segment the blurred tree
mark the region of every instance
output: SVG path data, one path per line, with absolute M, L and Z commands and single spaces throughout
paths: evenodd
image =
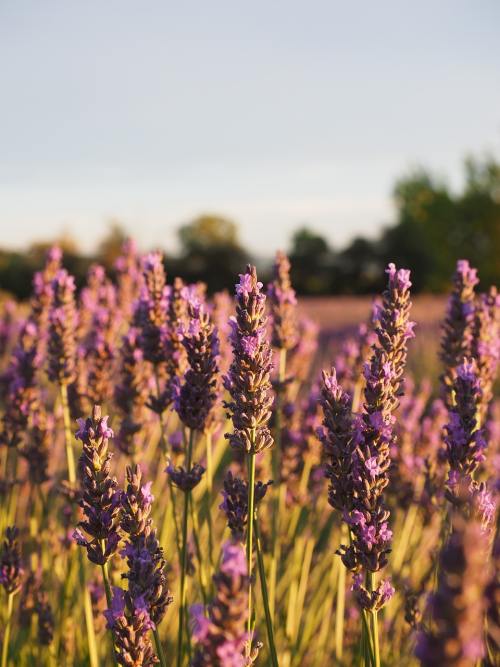
M 236 280 L 238 273 L 242 273 L 250 257 L 240 244 L 237 226 L 232 220 L 216 215 L 202 215 L 179 229 L 178 233 L 181 244 L 181 257 L 178 263 L 178 269 L 177 273 L 190 282 L 203 281 L 207 283 L 208 289 L 211 292 L 232 286 Z M 175 268 L 175 262 L 172 262 L 172 268 Z
M 380 291 L 383 284 L 383 265 L 380 257 L 377 243 L 357 236 L 346 249 L 339 253 L 336 260 L 337 278 L 334 287 L 334 293 L 341 294 L 354 294 Z
M 128 236 L 121 225 L 118 220 L 111 220 L 108 226 L 108 231 L 106 235 L 98 245 L 96 256 L 97 261 L 105 266 L 109 270 L 111 270 L 116 260 L 121 254 L 123 244 L 127 240 Z
M 465 164 L 465 186 L 463 192 L 455 195 L 440 181 L 425 170 L 420 169 L 397 182 L 394 191 L 397 214 L 397 223 L 383 232 L 380 242 L 380 253 L 383 261 L 394 261 L 412 269 L 415 290 L 443 291 L 449 287 L 450 277 L 457 259 L 466 257 L 478 269 L 484 288 L 499 280 L 500 270 L 498 259 L 500 251 L 500 165 L 490 158 L 483 160 L 468 159 Z
M 292 264 L 291 275 L 294 286 L 299 294 L 326 294 L 331 292 L 334 282 L 334 266 L 333 262 L 334 256 L 326 239 L 307 227 L 302 227 L 294 232 L 289 255 Z

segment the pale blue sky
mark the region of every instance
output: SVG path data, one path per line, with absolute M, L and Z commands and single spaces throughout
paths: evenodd
M 0 244 L 16 246 L 68 230 L 88 249 L 105 233 L 108 218 L 118 217 L 144 248 L 153 245 L 176 248 L 175 227 L 203 211 L 218 212 L 239 221 L 244 241 L 257 253 L 268 254 L 286 243 L 292 229 L 305 222 L 325 234 L 337 248 L 358 233 L 373 235 L 393 216 L 390 194 L 394 179 L 414 164 L 425 163 L 459 185 L 462 158 L 468 151 L 500 151 L 500 3 L 496 0 L 447 0 L 339 2 L 335 0 L 170 2 L 155 0 L 0 0 Z

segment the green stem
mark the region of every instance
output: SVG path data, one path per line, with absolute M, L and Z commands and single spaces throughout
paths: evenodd
M 186 491 L 184 495 L 184 504 L 182 528 L 181 565 L 180 597 L 179 612 L 179 621 L 177 647 L 177 667 L 181 667 L 183 659 L 183 638 L 184 624 L 186 609 L 186 585 L 187 563 L 187 538 L 188 528 L 189 500 L 190 492 Z M 190 429 L 189 441 L 187 449 L 186 464 L 186 470 L 190 471 L 194 436 L 194 430 Z
M 79 547 L 78 552 L 80 571 L 80 585 L 82 590 L 84 606 L 84 611 L 87 635 L 87 639 L 89 654 L 89 665 L 92 667 L 98 667 L 99 663 L 93 616 L 90 594 L 86 585 L 85 574 L 85 563 L 82 551 Z
M 213 528 L 211 510 L 211 505 L 213 494 L 213 467 L 212 444 L 212 436 L 210 431 L 207 431 L 205 435 L 206 439 L 206 458 L 207 462 L 206 483 L 206 513 L 208 529 L 209 561 L 212 575 L 214 570 L 213 555 Z
M 80 576 L 80 582 L 83 595 L 84 611 L 86 626 L 89 655 L 89 662 L 92 667 L 97 667 L 99 663 L 90 595 L 86 584 L 85 571 L 85 562 L 80 548 L 78 553 Z M 72 487 L 76 487 L 76 471 L 74 454 L 72 442 L 70 414 L 68 400 L 67 387 L 64 383 L 60 385 L 60 393 L 63 413 L 66 455 L 67 459 L 68 481 Z
M 72 486 L 76 483 L 76 471 L 74 453 L 72 442 L 70 414 L 68 401 L 67 384 L 61 384 L 60 386 L 60 393 L 63 412 L 65 438 L 65 442 L 68 474 L 68 480 Z
M 153 631 L 154 640 L 156 649 L 160 664 L 160 667 L 167 667 L 166 659 L 164 653 L 157 626 Z
M 345 595 L 346 573 L 346 569 L 341 562 L 338 570 L 337 589 L 336 604 L 335 627 L 335 657 L 340 662 L 342 661 L 343 653 L 344 618 L 345 612 Z
M 190 499 L 190 512 L 193 531 L 193 536 L 198 563 L 199 582 L 205 609 L 207 608 L 207 595 L 206 591 L 207 587 L 207 583 L 205 575 L 205 569 L 201 550 L 199 540 L 199 526 L 196 514 L 194 510 L 193 496 L 191 494 Z
M 111 589 L 109 580 L 108 565 L 107 563 L 103 563 L 101 566 L 102 573 L 105 590 L 107 605 L 108 609 L 111 609 L 112 600 Z M 115 665 L 118 665 L 115 649 L 113 630 L 110 630 L 112 649 L 113 661 Z
M 377 611 L 369 612 L 370 616 L 371 636 L 372 641 L 369 643 L 373 648 L 373 667 L 380 667 L 380 652 L 379 647 L 378 624 L 378 615 Z M 366 583 L 368 592 L 373 592 L 374 588 L 374 576 L 373 572 L 369 571 L 366 574 Z
M 7 600 L 7 615 L 2 648 L 2 652 L 1 667 L 6 667 L 7 665 L 8 653 L 10 637 L 11 626 L 13 609 L 13 602 L 15 593 L 9 593 Z
M 265 615 L 271 660 L 273 667 L 279 667 L 274 637 L 273 626 L 273 620 L 271 614 L 264 565 L 259 531 L 257 517 L 255 517 L 254 526 L 259 575 L 264 606 Z
M 248 512 L 247 529 L 246 552 L 249 580 L 248 613 L 247 623 L 248 643 L 247 648 L 249 656 L 251 651 L 252 641 L 252 581 L 253 559 L 253 534 L 254 522 L 253 520 L 255 511 L 254 504 L 255 499 L 254 495 L 255 487 L 255 453 L 251 451 L 248 455 L 247 461 L 248 465 Z
M 280 524 L 280 499 L 283 493 L 283 484 L 280 478 L 282 419 L 282 400 L 283 386 L 286 376 L 286 365 L 287 349 L 281 348 L 279 353 L 278 388 L 277 387 L 276 401 L 274 445 L 272 452 L 272 469 L 275 486 L 273 492 L 272 538 L 271 549 L 272 547 L 272 555 L 270 573 L 270 606 L 272 615 L 274 618 L 276 599 L 276 590 L 279 577 L 278 569 L 280 558 L 280 542 L 279 538 Z

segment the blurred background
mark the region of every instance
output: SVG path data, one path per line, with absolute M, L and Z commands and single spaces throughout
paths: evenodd
M 91 262 L 101 262 L 111 271 L 124 239 L 132 235 L 141 250 L 163 249 L 168 272 L 192 281 L 205 280 L 211 291 L 231 286 L 247 260 L 256 261 L 264 278 L 279 247 L 292 255 L 294 285 L 302 295 L 365 295 L 381 290 L 387 260 L 412 268 L 415 291 L 436 294 L 448 289 L 456 258 L 467 257 L 479 270 L 483 290 L 500 278 L 500 4 L 494 0 L 423 2 L 260 1 L 243 3 L 215 0 L 211 3 L 115 0 L 78 2 L 4 1 L 0 3 L 0 289 L 23 299 L 29 295 L 33 271 L 41 266 L 47 246 L 57 241 L 65 251 L 65 263 L 81 283 Z

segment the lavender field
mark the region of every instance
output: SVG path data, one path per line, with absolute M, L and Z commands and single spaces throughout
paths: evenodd
M 84 288 L 77 290 L 58 247 L 49 250 L 44 269 L 34 275 L 30 302 L 0 302 L 0 621 L 1 667 L 25 665 L 227 667 L 259 666 L 286 667 L 362 666 L 489 667 L 500 665 L 500 540 L 497 521 L 500 486 L 500 410 L 495 384 L 499 351 L 500 302 L 495 288 L 484 284 L 466 260 L 458 260 L 447 298 L 418 296 L 412 306 L 410 271 L 388 264 L 385 291 L 377 298 L 297 299 L 289 278 L 290 266 L 285 254 L 276 254 L 272 283 L 263 286 L 253 266 L 242 266 L 233 292 L 208 295 L 204 284 L 187 285 L 165 272 L 161 253 L 139 256 L 132 242 L 126 242 L 111 278 L 100 265 L 91 266 Z

